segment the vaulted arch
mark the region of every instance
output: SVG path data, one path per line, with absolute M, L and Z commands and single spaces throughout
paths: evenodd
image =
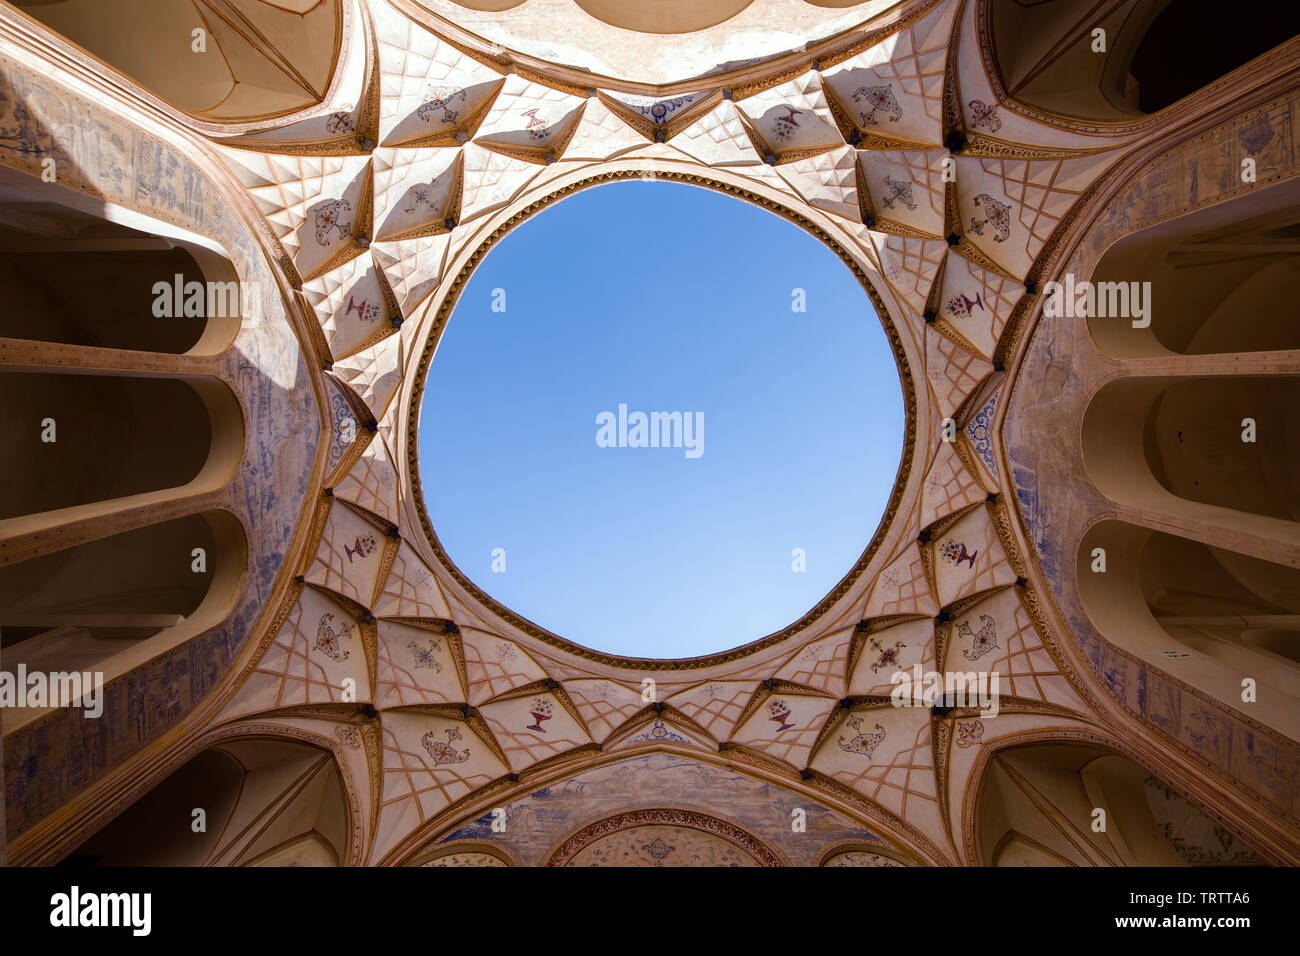
M 975 804 L 978 863 L 987 866 L 1127 866 L 1256 865 L 1263 862 L 1256 853 L 1209 820 L 1177 793 L 1128 757 L 1100 745 L 1075 742 L 1039 742 L 995 750 L 986 766 Z
M 92 0 L 17 0 L 16 7 L 179 109 L 197 117 L 214 122 L 260 119 L 297 112 L 321 102 L 329 87 L 344 39 L 344 16 L 348 0 L 124 0 L 110 5 Z

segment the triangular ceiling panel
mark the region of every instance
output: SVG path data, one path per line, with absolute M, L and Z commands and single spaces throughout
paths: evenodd
M 516 74 L 508 76 L 488 115 L 474 137 L 476 144 L 492 150 L 534 162 L 560 159 L 586 101 L 570 94 L 526 80 Z
M 589 735 L 579 720 L 574 717 L 557 694 L 548 690 L 534 694 L 528 694 L 483 704 L 480 710 L 506 756 L 512 771 L 517 772 L 541 761 L 591 742 Z
M 392 242 L 377 242 L 371 246 L 371 255 L 375 263 L 382 269 L 395 298 L 402 317 L 409 320 L 421 304 L 437 287 L 442 277 L 446 254 L 451 238 L 450 232 L 436 234 Z
M 345 701 L 364 703 L 371 699 L 368 656 L 360 622 L 341 605 L 313 588 L 305 587 L 271 644 L 261 655 L 251 674 L 225 712 L 225 717 L 232 718 L 259 711 L 302 705 Z
M 335 496 L 351 502 L 393 524 L 398 524 L 397 495 L 397 472 L 382 441 L 375 438 L 369 442 L 349 472 L 334 488 Z
M 857 165 L 855 152 L 851 147 L 844 147 L 778 166 L 776 171 L 801 196 L 812 206 L 856 222 L 861 220 L 857 191 Z
M 932 12 L 860 54 L 825 71 L 825 82 L 839 109 L 866 144 L 878 148 L 896 144 L 914 147 L 922 145 L 939 146 L 943 140 L 942 105 L 948 47 L 956 4 L 938 4 Z
M 737 102 L 737 109 L 749 122 L 756 135 L 778 162 L 791 161 L 840 147 L 845 143 L 836 126 L 818 72 L 811 71 L 800 77 Z
M 455 635 L 431 630 L 395 620 L 379 619 L 377 626 L 377 672 L 375 702 L 381 708 L 429 704 L 451 704 L 464 702 L 466 696 L 461 670 L 459 646 Z
M 345 356 L 393 332 L 391 321 L 395 314 L 391 306 L 371 257 L 364 255 L 352 259 L 337 268 L 304 285 L 303 292 L 320 321 L 332 354 L 336 358 Z
M 989 589 L 1013 583 L 1018 579 L 1016 573 L 1010 566 L 987 508 L 982 506 L 974 509 L 954 524 L 933 544 L 936 588 L 940 603 L 945 606 L 955 600 Z
M 460 632 L 464 650 L 469 702 L 475 704 L 547 678 L 546 671 L 516 643 L 489 632 L 465 626 Z
M 377 150 L 374 158 L 375 240 L 388 241 L 447 231 L 458 217 L 461 155 L 457 149 L 411 149 Z
M 386 534 L 340 500 L 334 500 L 330 509 L 315 559 L 305 576 L 306 581 L 336 592 L 367 608 L 371 605 L 385 550 Z
M 380 142 L 382 146 L 448 144 L 465 141 L 503 84 L 503 77 L 444 42 L 382 3 L 374 6 L 381 76 Z
M 399 336 L 387 336 L 371 347 L 336 361 L 332 370 L 334 374 L 354 391 L 377 418 L 383 415 L 389 401 L 399 385 L 403 367 Z
M 890 150 L 886 151 L 861 151 L 857 153 L 861 166 L 861 186 L 878 229 L 939 238 L 945 237 L 945 203 L 944 162 L 949 159 L 946 150 Z
M 889 565 L 881 573 L 873 584 L 863 617 L 872 617 L 896 614 L 935 614 L 939 610 L 931 592 L 918 544 L 913 542 Z
M 670 142 L 672 146 L 691 157 L 711 166 L 745 166 L 761 163 L 763 159 L 758 153 L 732 101 L 723 100 L 707 114 L 689 125 Z
M 386 711 L 382 719 L 383 772 L 378 832 L 371 860 L 375 863 L 403 837 L 452 803 L 507 773 L 508 769 L 491 747 L 469 723 L 444 715 L 401 711 Z
M 896 674 L 911 674 L 918 664 L 924 674 L 933 671 L 937 662 L 934 618 L 920 617 L 891 623 L 891 618 L 884 619 L 883 626 L 870 627 L 866 633 L 859 635 L 859 648 L 847 694 L 851 697 L 877 696 L 888 697 L 898 685 L 895 679 Z
M 406 541 L 402 540 L 375 606 L 375 615 L 383 617 L 413 617 L 449 619 L 450 613 L 445 599 L 433 573 Z

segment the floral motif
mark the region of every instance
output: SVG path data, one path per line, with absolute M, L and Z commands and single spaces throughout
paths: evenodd
M 552 134 L 552 130 L 548 128 L 546 120 L 537 116 L 538 107 L 526 111 L 521 115 L 528 120 L 526 130 L 531 139 L 538 142 L 545 142 Z
M 440 642 L 436 639 L 431 639 L 427 646 L 423 646 L 413 641 L 408 644 L 408 648 L 412 651 L 414 668 L 433 669 L 435 674 L 440 673 L 443 667 L 440 657 L 442 649 Z
M 856 732 L 854 736 L 846 742 L 844 737 L 839 737 L 837 741 L 839 748 L 846 752 L 862 755 L 870 758 L 878 746 L 885 738 L 886 734 L 884 729 L 879 723 L 875 723 L 873 731 L 863 731 L 863 719 L 859 716 L 851 716 L 846 723 Z
M 1009 237 L 1011 229 L 1010 205 L 999 201 L 984 192 L 976 196 L 973 201 L 975 206 L 985 210 L 986 218 L 982 219 L 972 217 L 970 221 L 971 231 L 982 237 L 985 224 L 992 225 L 997 234 L 994 238 L 994 242 L 1003 242 Z
M 658 862 L 666 858 L 670 853 L 674 852 L 677 848 L 665 842 L 662 838 L 658 837 L 653 841 L 640 848 Z
M 342 134 L 352 132 L 355 128 L 353 118 L 350 110 L 345 110 L 336 112 L 330 114 L 326 121 L 326 128 L 329 133 L 334 134 Z
M 672 113 L 688 105 L 693 101 L 694 97 L 677 97 L 677 98 L 661 100 L 639 106 L 642 115 L 650 117 L 656 125 L 662 125 Z
M 528 725 L 526 729 L 542 733 L 546 732 L 542 724 L 546 721 L 552 719 L 552 706 L 548 698 L 537 698 L 533 702 L 529 712 L 534 719 L 533 725 Z
M 345 623 L 336 632 L 332 623 L 336 616 L 332 613 L 326 613 L 320 618 L 314 648 L 321 651 L 336 662 L 341 662 L 349 658 L 349 651 L 342 647 L 342 640 L 351 637 L 351 628 Z
M 339 726 L 335 728 L 335 735 L 342 745 L 352 750 L 358 750 L 362 746 L 359 734 L 356 728 L 351 726 Z
M 879 124 L 874 115 L 878 110 L 890 114 L 890 122 L 897 122 L 901 117 L 903 112 L 894 95 L 891 85 L 870 87 L 862 87 L 856 90 L 852 95 L 854 102 L 865 102 L 869 105 L 867 109 L 859 113 L 863 126 L 875 126 Z
M 984 723 L 978 719 L 969 721 L 958 724 L 955 743 L 957 747 L 965 749 L 977 745 L 981 742 L 984 730 Z
M 968 552 L 964 542 L 948 541 L 940 548 L 940 555 L 955 566 L 959 566 L 965 561 L 969 569 L 973 569 L 975 561 L 979 553 L 978 549 L 972 553 Z
M 462 87 L 440 86 L 435 86 L 428 89 L 426 101 L 416 109 L 417 116 L 421 121 L 429 122 L 431 117 L 441 111 L 441 123 L 451 123 L 456 121 L 459 115 L 459 110 L 453 108 L 453 104 L 458 102 L 464 104 L 467 99 L 466 91 Z
M 379 317 L 381 311 L 379 306 L 370 304 L 367 299 L 363 299 L 358 302 L 350 295 L 344 316 L 350 315 L 355 311 L 362 321 L 371 322 L 375 320 Z
M 971 124 L 972 128 L 985 128 L 991 133 L 996 133 L 1002 125 L 1001 119 L 996 114 L 997 104 L 986 104 L 977 98 L 968 103 L 974 115 L 974 119 Z
M 972 314 L 972 310 L 977 307 L 981 310 L 987 309 L 982 300 L 981 295 L 978 291 L 973 300 L 964 294 L 956 295 L 948 299 L 946 304 L 948 311 L 956 318 L 967 318 Z
M 777 730 L 778 733 L 796 726 L 792 723 L 787 723 L 785 719 L 791 716 L 791 711 L 784 700 L 777 699 L 770 702 L 768 706 L 769 716 L 770 721 L 780 724 Z
M 990 615 L 980 614 L 981 629 L 977 632 L 973 632 L 968 622 L 959 623 L 957 629 L 961 637 L 970 639 L 971 643 L 969 647 L 963 650 L 963 656 L 968 660 L 973 661 L 977 660 L 998 647 L 995 621 Z
M 889 194 L 881 198 L 885 208 L 895 209 L 894 201 L 901 201 L 908 209 L 913 211 L 917 209 L 918 205 L 913 196 L 913 187 L 911 182 L 903 182 L 895 179 L 887 174 L 884 181 Z
M 422 744 L 434 761 L 435 766 L 460 763 L 468 759 L 471 750 L 467 747 L 462 751 L 457 750 L 452 744 L 456 741 L 461 740 L 462 736 L 458 728 L 453 727 L 445 729 L 446 742 L 438 740 L 433 731 L 426 732 L 422 738 Z
M 375 552 L 377 543 L 373 535 L 366 534 L 357 536 L 352 547 L 345 544 L 344 549 L 350 565 L 355 557 L 365 557 Z
M 975 450 L 991 473 L 996 474 L 991 438 L 993 413 L 999 394 L 995 391 L 966 426 L 965 431 Z
M 882 667 L 892 666 L 897 667 L 899 649 L 908 646 L 901 642 L 896 642 L 892 648 L 887 648 L 877 639 L 873 639 L 869 642 L 872 649 L 879 652 L 878 659 L 871 664 L 872 673 L 878 673 Z
M 688 743 L 687 739 L 670 730 L 662 719 L 656 719 L 652 727 L 631 740 L 632 743 L 675 742 Z
M 801 115 L 805 112 L 787 105 L 780 108 L 786 109 L 786 114 L 775 118 L 773 122 L 773 134 L 778 141 L 785 142 L 790 140 L 799 126 L 796 116 Z
M 344 221 L 345 214 L 350 213 L 352 208 L 350 202 L 344 198 L 327 202 L 315 210 L 314 219 L 316 242 L 322 246 L 327 246 L 332 238 L 330 233 L 335 230 L 339 238 L 347 238 L 352 228 L 352 220 Z

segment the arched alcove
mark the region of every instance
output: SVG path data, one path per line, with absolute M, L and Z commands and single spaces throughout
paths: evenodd
M 1264 861 L 1228 833 L 1226 842 L 1204 838 L 1218 828 L 1150 773 L 1129 758 L 1098 744 L 1043 742 L 997 750 L 986 765 L 974 806 L 978 864 L 988 866 L 1177 866 L 1204 863 L 1260 864 Z M 1099 811 L 1104 815 L 1104 828 L 1093 827 Z M 1169 801 L 1177 801 L 1179 812 L 1172 812 Z
M 1295 536 L 1294 523 L 1300 519 L 1300 452 L 1295 437 L 1300 418 L 1300 381 L 1286 376 L 1123 378 L 1107 384 L 1093 397 L 1084 415 L 1081 443 L 1089 477 L 1101 493 L 1118 502 L 1223 524 L 1233 522 L 1232 514 L 1244 513 L 1259 517 L 1252 526 L 1269 528 L 1286 538 Z
M 0 566 L 0 633 L 6 669 L 24 665 L 31 671 L 85 671 L 101 673 L 105 682 L 221 622 L 237 600 L 247 563 L 247 541 L 240 521 L 225 511 L 208 511 L 129 530 L 19 562 Z M 5 709 L 6 732 L 38 715 L 32 709 Z
M 1240 198 L 1182 216 L 1124 237 L 1109 248 L 1089 278 L 1094 284 L 1121 283 L 1131 291 L 1134 283 L 1150 283 L 1142 297 L 1149 311 L 1147 325 L 1135 327 L 1130 316 L 1093 316 L 1086 319 L 1092 338 L 1100 349 L 1116 358 L 1244 353 L 1300 348 L 1300 315 L 1283 305 L 1293 296 L 1300 263 L 1300 184 L 1294 181 L 1250 191 Z
M 1083 606 L 1097 630 L 1116 645 L 1140 657 L 1153 660 L 1221 700 L 1240 707 L 1243 677 L 1251 677 L 1262 689 L 1250 712 L 1257 720 L 1280 729 L 1294 725 L 1300 698 L 1300 570 L 1117 520 L 1100 521 L 1083 536 L 1076 569 Z M 1104 558 L 1104 571 L 1097 571 L 1099 557 Z
M 122 812 L 63 861 L 66 866 L 337 866 L 349 856 L 350 838 L 348 803 L 335 759 L 328 751 L 302 743 L 250 737 L 226 742 L 202 751 Z M 194 824 L 198 810 L 202 810 L 204 829 L 197 833 Z
M 151 378 L 135 376 L 50 374 L 0 372 L 0 403 L 7 411 L 0 423 L 0 436 L 13 466 L 0 473 L 0 521 L 169 490 L 217 487 L 228 479 L 243 450 L 243 423 L 237 400 L 226 384 L 216 379 Z
M 1118 378 L 1101 387 L 1086 406 L 1081 431 L 1082 456 L 1089 480 L 1102 495 L 1127 508 L 1191 522 L 1224 540 L 1248 541 L 1272 554 L 1300 543 L 1300 525 L 1290 517 L 1295 513 L 1294 455 L 1288 430 L 1300 411 L 1300 394 L 1290 378 L 1262 376 L 1196 377 Z M 1251 434 L 1247 419 L 1255 421 L 1253 440 Z M 1260 433 L 1261 421 L 1270 431 Z
M 216 355 L 233 343 L 246 308 L 255 320 L 258 300 L 243 290 L 231 260 L 199 237 L 130 211 L 98 203 L 55 185 L 34 183 L 31 178 L 0 167 L 0 280 L 6 288 L 7 306 L 0 316 L 0 337 L 78 346 L 170 354 Z
M 1217 80 L 1300 32 L 1300 12 L 1292 3 L 1271 7 L 1267 28 L 1250 23 L 1248 17 L 1224 16 L 1224 5 L 1218 0 L 1179 0 L 1175 2 L 1142 3 L 1156 13 L 1147 22 L 1131 58 L 1130 71 L 1137 80 L 1139 109 L 1145 113 L 1155 113 Z M 1192 55 L 1198 44 L 1206 43 L 1205 25 L 1215 25 L 1208 55 Z
M 1155 113 L 1232 72 L 1300 31 L 1300 19 L 1292 7 L 1279 7 L 1267 30 L 1245 17 L 1226 17 L 1218 0 L 1125 0 L 1105 4 L 1090 0 L 986 0 L 985 7 L 1002 86 L 1013 98 L 1033 108 L 1075 120 L 1123 121 Z M 1206 40 L 1204 25 L 1214 23 L 1213 40 Z M 1204 56 L 1193 52 L 1204 46 Z

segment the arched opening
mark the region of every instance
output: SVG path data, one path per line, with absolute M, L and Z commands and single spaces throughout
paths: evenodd
M 1092 526 L 1081 541 L 1077 572 L 1084 607 L 1097 630 L 1121 648 L 1154 661 L 1226 702 L 1241 704 L 1242 679 L 1247 676 L 1276 693 L 1260 693 L 1251 715 L 1277 728 L 1296 724 L 1296 708 L 1300 701 L 1300 570 L 1112 519 Z
M 0 423 L 0 441 L 10 452 L 11 466 L 0 473 L 0 529 L 10 519 L 172 490 L 174 494 L 216 487 L 228 480 L 243 450 L 243 421 L 237 400 L 225 383 L 211 378 L 178 379 L 125 376 L 4 372 L 0 374 L 0 403 L 7 411 Z
M 239 594 L 247 562 L 247 541 L 240 521 L 225 511 L 209 511 L 129 530 L 26 560 L 0 566 L 0 639 L 6 671 L 23 665 L 31 672 L 99 672 L 106 682 L 223 620 Z M 35 709 L 5 708 L 5 732 L 40 715 Z
M 1117 501 L 1216 522 L 1229 521 L 1228 511 L 1265 517 L 1267 526 L 1300 521 L 1300 451 L 1295 437 L 1300 426 L 1300 381 L 1289 376 L 1239 376 L 1120 379 L 1102 387 L 1090 402 L 1083 420 L 1082 447 L 1089 476 L 1100 492 Z
M 988 866 L 1123 866 L 1258 865 L 1264 862 L 1257 854 L 1212 822 L 1133 760 L 1096 744 L 1048 742 L 1022 745 L 997 751 L 991 756 L 980 782 L 974 810 L 978 864 Z M 1093 826 L 1101 818 L 1104 827 Z
M 255 317 L 257 302 L 242 287 L 231 261 L 203 239 L 130 211 L 94 202 L 55 185 L 42 183 L 12 170 L 0 170 L 0 280 L 5 284 L 7 306 L 0 315 L 0 336 L 68 345 L 169 354 L 214 355 L 226 349 L 236 337 L 245 308 Z
M 508 608 L 554 633 L 604 652 L 647 658 L 688 658 L 717 653 L 780 631 L 815 607 L 859 562 L 886 514 L 900 474 L 906 416 L 899 363 L 870 290 L 833 250 L 780 216 L 714 190 L 679 183 L 622 181 L 577 191 L 518 226 L 486 254 L 460 293 L 429 366 L 419 426 L 419 470 L 430 475 L 426 501 L 438 544 L 464 574 Z M 746 259 L 746 279 L 727 286 L 725 296 L 701 265 L 727 257 Z
M 346 797 L 335 760 L 329 752 L 310 745 L 250 737 L 223 743 L 204 750 L 154 787 L 62 861 L 64 866 L 338 866 L 349 857 L 351 830 Z M 195 832 L 200 810 L 205 829 Z
M 178 108 L 211 121 L 256 119 L 294 112 L 322 101 L 337 63 L 342 36 L 344 4 L 339 0 L 205 0 L 119 0 L 109 5 L 98 0 L 14 0 L 17 8 Z
M 1089 479 L 1102 495 L 1131 509 L 1178 518 L 1223 535 L 1223 540 L 1252 541 L 1276 554 L 1300 544 L 1300 525 L 1294 519 L 1297 509 L 1294 439 L 1289 433 L 1300 415 L 1300 389 L 1291 378 L 1264 376 L 1121 378 L 1101 387 L 1088 404 L 1081 429 L 1082 455 Z
M 1293 3 L 1270 7 L 1267 29 L 1247 24 L 1244 17 L 1225 16 L 1222 0 L 1178 0 L 1178 2 L 1148 2 L 1158 13 L 1149 22 L 1132 57 L 1130 71 L 1137 83 L 1139 109 L 1144 113 L 1154 113 L 1201 89 L 1300 33 L 1300 10 Z M 1212 47 L 1197 51 L 1206 41 L 1205 25 L 1214 23 Z
M 1239 68 L 1300 31 L 1300 12 L 1291 6 L 1279 7 L 1266 30 L 1244 17 L 1226 17 L 1218 0 L 1122 0 L 1102 3 L 1095 0 L 987 0 L 987 13 L 996 61 L 1004 90 L 1025 105 L 1064 117 L 1081 120 L 1119 121 L 1157 112 Z M 1204 29 L 1207 23 L 1215 24 L 1213 39 L 1207 41 Z
M 1091 316 L 1087 321 L 1093 340 L 1104 352 L 1119 358 L 1152 356 L 1243 353 L 1300 348 L 1300 315 L 1284 305 L 1293 297 L 1300 268 L 1300 183 L 1291 180 L 1123 237 L 1106 251 L 1091 277 L 1094 284 L 1119 283 L 1131 290 L 1133 283 L 1150 283 L 1143 295 L 1149 311 L 1149 325 L 1136 328 L 1129 317 Z

